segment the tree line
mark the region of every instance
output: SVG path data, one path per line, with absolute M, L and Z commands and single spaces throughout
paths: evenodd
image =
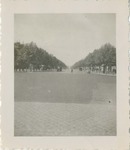
M 88 67 L 86 68 L 88 68 L 92 71 L 98 70 L 99 71 L 102 67 L 102 72 L 105 73 L 106 71 L 106 70 L 110 72 L 114 71 L 115 73 L 116 71 L 115 67 L 116 65 L 116 48 L 109 43 L 107 43 L 105 44 L 98 49 L 96 49 L 91 53 L 90 53 L 83 59 L 75 63 L 72 67 L 74 69 L 83 67 L 82 68 Z
M 34 42 L 23 44 L 25 43 L 15 42 L 14 45 L 14 68 L 17 72 L 17 70 L 23 71 L 28 69 L 32 71 L 37 70 L 43 70 L 54 69 L 63 68 L 67 68 L 67 66 L 61 61 L 51 54 L 50 54 L 45 50 L 41 48 L 39 48 Z

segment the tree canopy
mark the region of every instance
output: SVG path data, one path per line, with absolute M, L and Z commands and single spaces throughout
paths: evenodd
M 14 43 L 14 67 L 20 69 L 29 68 L 29 66 L 30 64 L 36 67 L 37 68 L 41 65 L 45 66 L 47 68 L 54 69 L 58 67 L 66 68 L 67 66 L 61 61 L 51 54 L 50 54 L 45 50 L 41 48 L 37 47 L 37 46 L 34 42 L 23 44 L 19 42 L 15 42 L 17 43 Z
M 96 49 L 91 53 L 90 53 L 83 59 L 75 63 L 72 67 L 72 68 L 76 69 L 74 68 L 85 67 L 91 67 L 104 65 L 107 66 L 116 66 L 116 48 L 109 43 L 106 43 L 106 44 L 102 46 L 98 49 Z

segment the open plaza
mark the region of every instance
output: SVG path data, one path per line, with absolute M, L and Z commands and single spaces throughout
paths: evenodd
M 15 72 L 15 76 L 14 111 L 14 135 L 17 136 L 115 136 L 116 134 L 116 76 L 101 75 L 95 74 L 88 74 L 85 72 L 29 72 Z

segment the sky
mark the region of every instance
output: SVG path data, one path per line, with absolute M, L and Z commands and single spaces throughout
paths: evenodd
M 110 43 L 114 46 L 116 47 L 116 18 L 115 14 L 15 14 L 14 19 L 14 32 L 15 42 L 27 43 L 32 42 L 36 43 L 38 47 L 42 48 L 48 52 L 48 53 L 52 54 L 62 61 L 68 66 L 71 66 L 76 62 L 86 57 L 89 53 L 94 51 L 94 50 L 99 48 L 106 43 Z

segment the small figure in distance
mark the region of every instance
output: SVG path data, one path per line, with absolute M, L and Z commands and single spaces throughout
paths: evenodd
M 62 67 L 60 67 L 60 72 L 62 72 Z
M 82 71 L 83 70 L 81 66 L 79 69 L 79 71 Z
M 91 73 L 89 69 L 87 72 L 89 75 Z
M 60 67 L 58 65 L 57 70 L 58 73 L 60 71 Z
M 73 69 L 71 69 L 71 74 L 73 71 Z

